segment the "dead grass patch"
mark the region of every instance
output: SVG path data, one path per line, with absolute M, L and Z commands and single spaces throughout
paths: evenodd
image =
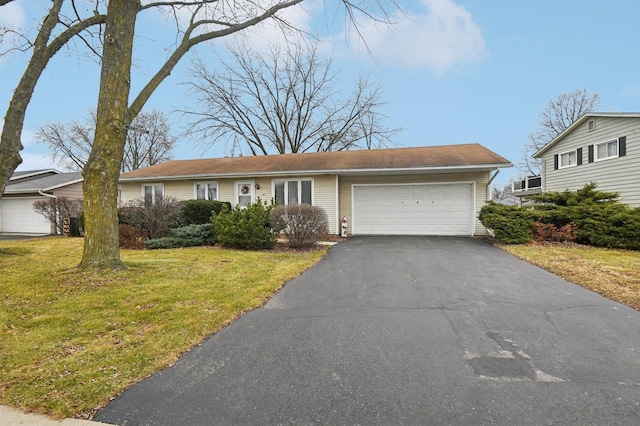
M 506 245 L 501 248 L 523 260 L 541 267 L 565 279 L 590 289 L 606 297 L 634 308 L 640 311 L 640 252 L 636 251 L 608 249 L 572 244 L 533 243 L 526 245 Z

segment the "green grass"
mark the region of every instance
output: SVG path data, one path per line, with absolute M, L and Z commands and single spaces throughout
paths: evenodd
M 522 259 L 539 266 L 567 280 L 592 290 L 606 297 L 640 310 L 640 251 L 635 251 L 607 249 L 576 245 L 567 247 L 550 245 L 531 244 L 527 245 L 508 245 L 501 248 Z
M 100 274 L 82 272 L 74 268 L 81 259 L 82 239 L 47 238 L 34 240 L 0 242 L 0 403 L 59 417 L 89 416 L 111 398 L 147 376 L 174 363 L 179 356 L 225 326 L 246 311 L 262 305 L 285 283 L 316 263 L 327 252 L 293 253 L 257 252 L 226 250 L 207 247 L 149 251 L 122 250 L 121 257 L 129 269 L 125 271 Z

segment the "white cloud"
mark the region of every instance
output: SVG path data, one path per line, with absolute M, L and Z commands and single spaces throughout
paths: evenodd
M 7 4 L 2 7 L 2 14 L 0 14 L 0 26 L 6 26 L 16 30 L 20 29 L 23 25 L 25 20 L 25 13 L 23 7 L 19 4 L 15 2 L 12 2 Z
M 406 68 L 419 70 L 425 69 L 440 75 L 450 69 L 478 61 L 488 54 L 481 30 L 473 20 L 471 14 L 463 7 L 458 5 L 452 0 L 420 0 L 424 10 L 417 12 L 410 12 L 405 15 L 397 12 L 393 18 L 396 24 L 389 26 L 371 22 L 362 24 L 360 31 L 363 42 L 354 31 L 350 36 L 352 43 L 361 47 L 361 51 L 367 51 L 363 47 L 365 41 L 375 59 L 387 63 L 398 64 Z
M 243 22 L 264 12 L 270 7 L 282 2 L 282 0 L 262 0 L 258 2 L 251 0 L 234 1 L 234 6 L 214 5 L 201 9 L 198 14 L 198 19 L 213 19 L 230 22 Z M 287 25 L 280 25 L 276 19 L 268 19 L 253 26 L 232 35 L 223 37 L 224 41 L 239 37 L 246 37 L 250 43 L 258 48 L 284 40 L 283 33 L 283 28 L 287 29 Z M 290 25 L 291 28 L 295 28 L 305 31 L 309 31 L 311 18 L 309 10 L 316 10 L 323 0 L 311 0 L 297 5 L 288 7 L 279 11 L 276 16 Z M 154 8 L 152 15 L 156 21 L 162 21 L 164 26 L 173 30 L 176 24 L 176 19 L 183 29 L 187 27 L 196 8 L 190 7 L 174 8 Z M 208 30 L 224 28 L 220 26 L 211 25 L 202 29 Z
M 640 85 L 634 84 L 629 84 L 621 91 L 621 95 L 625 97 L 632 98 L 640 96 Z
M 269 19 L 232 36 L 228 40 L 230 41 L 240 39 L 244 40 L 254 51 L 264 52 L 268 50 L 269 46 L 282 43 L 293 39 L 294 29 L 300 30 L 302 34 L 310 32 L 313 13 L 318 10 L 319 4 L 317 0 L 312 1 L 286 8 L 280 11 L 277 15 L 285 24 L 273 19 Z
M 11 29 L 15 31 L 21 31 L 26 19 L 24 10 L 22 6 L 15 2 L 12 2 L 2 6 L 2 11 L 0 15 L 0 29 L 5 28 Z M 19 37 L 13 33 L 8 33 L 0 36 L 0 51 L 8 51 L 9 49 L 20 42 Z M 0 66 L 4 66 L 6 57 L 0 57 Z

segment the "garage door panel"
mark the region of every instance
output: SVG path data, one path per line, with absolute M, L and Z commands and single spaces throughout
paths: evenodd
M 424 184 L 353 186 L 353 234 L 437 235 L 471 235 L 474 221 L 473 204 L 473 184 Z
M 47 234 L 51 233 L 51 224 L 45 217 L 37 213 L 33 207 L 33 203 L 42 198 L 5 198 L 0 200 L 1 220 L 1 231 L 7 233 L 24 233 Z

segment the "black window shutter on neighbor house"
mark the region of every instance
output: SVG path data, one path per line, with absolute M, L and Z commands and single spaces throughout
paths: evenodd
M 583 153 L 583 149 L 582 148 L 578 148 L 577 151 L 577 164 L 578 166 L 583 164 L 582 157 Z
M 588 148 L 588 161 L 589 163 L 593 163 L 594 161 L 594 145 L 589 145 Z
M 554 155 L 554 170 L 557 170 L 558 168 L 558 154 Z
M 624 137 L 620 137 L 618 141 L 619 142 L 618 151 L 619 157 L 627 156 L 626 155 L 626 136 L 622 136 Z

